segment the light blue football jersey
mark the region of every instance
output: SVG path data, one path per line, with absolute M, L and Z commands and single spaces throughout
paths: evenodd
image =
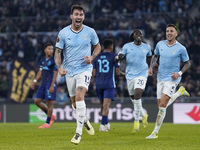
M 172 74 L 170 73 L 174 72 L 176 73 L 180 71 L 180 63 L 181 61 L 185 62 L 189 60 L 189 57 L 186 48 L 181 44 L 177 41 L 174 45 L 170 46 L 167 45 L 167 40 L 163 40 L 163 41 L 158 42 L 154 51 L 155 53 L 155 55 L 159 55 L 160 56 L 159 61 L 159 66 L 157 75 L 157 79 L 160 81 L 172 81 L 177 83 L 177 85 L 180 81 L 181 79 L 181 75 L 178 79 L 174 80 L 171 77 Z
M 93 67 L 92 64 L 86 64 L 85 59 L 84 61 L 84 56 L 89 55 L 87 56 L 91 56 L 91 49 L 92 45 L 97 45 L 99 42 L 99 40 L 95 30 L 85 25 L 84 24 L 82 30 L 77 33 L 75 32 L 71 29 L 71 25 L 69 25 L 61 30 L 58 35 L 58 37 L 56 43 L 56 47 L 63 50 L 64 62 L 64 69 L 68 70 L 66 76 L 73 76 L 82 72 L 87 71 L 92 72 Z
M 149 56 L 153 55 L 152 54 L 151 50 L 150 45 L 143 43 L 139 46 L 135 45 L 133 42 L 129 42 L 123 46 L 122 51 L 120 53 L 124 54 L 124 57 L 126 57 L 126 79 L 130 80 L 137 77 L 142 76 L 147 78 L 148 74 L 148 66 L 146 61 L 146 57 Z

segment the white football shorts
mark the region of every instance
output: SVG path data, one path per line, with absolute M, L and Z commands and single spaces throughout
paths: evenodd
M 132 95 L 134 95 L 134 90 L 137 88 L 143 89 L 144 90 L 146 86 L 147 78 L 143 77 L 144 76 L 140 76 L 133 79 L 129 80 L 127 80 L 127 86 L 130 97 Z
M 76 88 L 80 86 L 85 87 L 88 91 L 89 82 L 90 84 L 91 74 L 92 76 L 91 72 L 87 71 L 83 72 L 72 77 L 66 77 L 66 82 L 68 90 L 70 97 L 71 97 L 75 96 L 76 92 Z
M 172 96 L 174 93 L 176 89 L 177 85 L 177 83 L 170 81 L 157 81 L 157 99 L 161 99 L 162 94 L 165 94 L 169 96 L 169 97 L 173 97 Z

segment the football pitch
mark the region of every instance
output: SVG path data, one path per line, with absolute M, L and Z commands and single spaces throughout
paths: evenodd
M 95 135 L 91 136 L 86 133 L 85 129 L 83 129 L 83 134 L 82 139 L 78 146 L 70 143 L 71 138 L 75 135 L 76 123 L 57 123 L 55 122 L 50 129 L 38 129 L 38 126 L 43 124 L 33 123 L 0 123 L 0 150 L 77 150 L 141 150 L 193 150 L 200 150 L 200 124 L 192 125 L 175 124 L 169 123 L 164 123 L 161 128 L 158 139 L 150 140 L 145 139 L 152 131 L 154 127 L 154 123 L 149 124 L 148 128 L 145 129 L 144 130 L 140 124 L 140 131 L 134 135 L 131 132 L 133 123 L 115 123 L 111 122 L 111 130 L 108 132 L 99 132 L 98 130 L 100 124 L 92 124 L 95 130 Z

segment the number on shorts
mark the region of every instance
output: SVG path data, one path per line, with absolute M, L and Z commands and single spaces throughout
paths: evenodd
M 142 85 L 144 84 L 144 80 L 139 79 L 137 84 Z
M 85 81 L 86 85 L 88 85 L 90 81 L 90 77 L 85 75 Z

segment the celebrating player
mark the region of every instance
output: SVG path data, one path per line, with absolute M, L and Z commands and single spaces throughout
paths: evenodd
M 124 73 L 120 72 L 118 63 L 115 60 L 115 56 L 116 56 L 113 52 L 112 54 L 113 48 L 113 41 L 110 39 L 105 39 L 103 42 L 104 52 L 103 52 L 95 58 L 94 62 L 93 63 L 93 76 L 96 77 L 96 90 L 99 101 L 100 99 L 101 109 L 102 119 L 99 131 L 109 131 L 110 129 L 110 125 L 108 122 L 108 118 L 109 108 L 112 100 L 114 100 L 115 96 L 115 86 L 116 88 L 115 81 L 115 72 L 116 74 L 116 75 L 120 75 L 124 76 Z
M 142 42 L 143 38 L 143 35 L 141 31 L 137 29 L 131 34 L 130 38 L 130 42 L 124 45 L 121 52 L 116 57 L 116 61 L 120 60 L 124 57 L 126 57 L 126 80 L 127 78 L 128 91 L 134 106 L 134 111 L 135 119 L 133 128 L 131 132 L 135 133 L 139 131 L 139 120 L 140 114 L 142 117 L 143 127 L 146 128 L 148 124 L 147 119 L 148 119 L 148 115 L 147 114 L 143 112 L 142 102 L 141 97 L 146 85 L 147 79 L 148 74 L 146 73 L 148 72 L 147 57 L 152 55 L 150 46 L 149 45 Z
M 184 87 L 180 87 L 178 91 L 174 94 L 174 92 L 181 79 L 181 75 L 189 69 L 191 65 L 190 63 L 188 54 L 186 48 L 180 43 L 176 40 L 177 34 L 178 36 L 177 27 L 173 24 L 168 24 L 166 27 L 166 40 L 160 41 L 157 44 L 155 50 L 155 54 L 152 58 L 150 67 L 148 73 L 151 76 L 153 73 L 153 68 L 155 64 L 157 61 L 158 57 L 160 57 L 159 61 L 159 65 L 157 77 L 157 97 L 158 101 L 159 111 L 157 115 L 156 124 L 154 129 L 151 135 L 147 136 L 146 139 L 153 139 L 158 138 L 158 133 L 166 114 L 166 110 L 167 106 L 173 102 L 178 96 L 189 96 L 189 94 L 185 89 Z M 182 60 L 185 64 L 181 70 L 180 72 L 180 63 Z
M 84 100 L 85 94 L 88 89 L 92 72 L 93 67 L 91 63 L 95 57 L 99 54 L 101 50 L 101 46 L 100 46 L 98 37 L 94 29 L 82 24 L 85 18 L 85 12 L 84 8 L 80 5 L 73 5 L 71 8 L 71 13 L 70 17 L 73 23 L 64 28 L 59 32 L 56 44 L 55 61 L 58 68 L 58 71 L 61 76 L 66 76 L 66 82 L 69 93 L 72 103 L 72 107 L 76 115 L 77 125 L 76 132 L 74 136 L 71 140 L 72 143 L 77 144 L 80 142 L 82 135 L 82 130 L 84 124 L 86 130 L 90 135 L 94 135 L 94 130 L 86 116 L 86 105 Z M 61 66 L 61 51 L 63 51 L 64 61 L 63 59 L 64 65 L 64 70 Z M 91 46 L 94 46 L 94 51 L 91 57 Z
M 41 126 L 38 127 L 41 128 L 50 128 L 50 127 L 53 123 L 56 117 L 57 116 L 52 115 L 53 109 L 53 104 L 56 98 L 56 91 L 57 87 L 56 83 L 57 73 L 58 72 L 57 69 L 54 59 L 53 54 L 53 46 L 51 43 L 47 43 L 44 47 L 45 56 L 41 59 L 40 64 L 40 69 L 37 74 L 35 79 L 33 81 L 31 88 L 34 89 L 35 84 L 42 76 L 42 80 L 41 84 L 38 89 L 35 98 L 35 104 L 42 110 L 47 114 L 47 119 L 45 124 Z M 47 104 L 47 106 L 43 103 L 42 102 L 43 99 L 45 99 Z

